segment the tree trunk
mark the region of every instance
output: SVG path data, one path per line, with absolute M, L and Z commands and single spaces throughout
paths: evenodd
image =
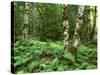
M 28 29 L 29 25 L 28 20 L 28 15 L 29 7 L 29 3 L 27 2 L 25 2 L 25 8 L 24 21 L 24 28 L 22 34 L 22 38 L 26 40 L 28 39 Z
M 64 49 L 66 53 L 68 50 L 69 40 L 68 42 L 69 38 L 69 33 L 68 35 L 69 28 L 68 15 L 68 6 L 67 5 L 63 5 L 63 30 L 64 34 L 63 32 L 64 38 Z
M 93 40 L 94 32 L 95 32 L 96 22 L 96 7 L 94 7 L 93 10 L 93 25 L 90 36 L 90 40 Z
M 64 37 L 64 47 L 65 53 L 68 52 L 69 52 L 74 56 L 74 60 L 72 61 L 76 61 L 77 53 L 77 49 L 79 45 L 80 39 L 81 29 L 83 25 L 83 16 L 84 12 L 83 14 L 84 10 L 84 6 L 79 6 L 78 8 L 78 12 L 77 16 L 78 16 L 77 20 L 74 34 L 73 39 L 73 40 L 69 42 L 69 27 L 68 14 L 68 6 L 67 5 L 63 5 L 63 23 Z
M 90 27 L 91 29 L 90 24 L 90 6 L 85 6 L 84 13 L 84 36 L 83 34 L 85 41 L 89 42 L 87 41 L 89 41 L 90 31 Z
M 73 40 L 73 44 L 71 50 L 70 51 L 73 55 L 75 58 L 74 58 L 76 62 L 77 53 L 77 51 L 80 41 L 80 33 L 81 35 L 80 31 L 81 33 L 81 28 L 83 24 L 83 16 L 84 6 L 79 6 L 78 9 L 78 16 L 75 29 Z
M 37 14 L 36 4 L 34 3 L 32 4 L 33 8 L 32 12 L 33 14 L 33 25 L 32 30 L 33 28 L 33 33 L 32 34 L 34 38 L 36 35 L 36 19 L 37 15 L 36 12 Z

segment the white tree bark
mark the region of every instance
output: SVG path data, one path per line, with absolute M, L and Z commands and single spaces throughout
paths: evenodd
M 80 31 L 83 24 L 83 18 L 84 6 L 79 6 L 78 9 L 78 16 L 75 29 L 74 37 L 74 41 L 73 45 L 76 49 L 78 45 L 79 45 L 80 39 Z
M 80 42 L 80 34 L 81 28 L 83 24 L 83 18 L 84 6 L 81 6 L 81 4 L 78 8 L 78 16 L 75 29 L 74 35 L 74 39 L 72 40 L 74 40 L 73 45 L 74 50 L 75 50 L 73 55 L 75 56 L 75 61 L 76 59 L 77 53 L 77 49 Z
M 69 28 L 68 15 L 68 9 L 67 5 L 63 5 L 63 24 L 64 34 L 63 32 L 64 38 L 64 49 L 66 53 L 68 50 L 69 40 L 68 42 L 69 38 L 69 33 L 68 35 Z

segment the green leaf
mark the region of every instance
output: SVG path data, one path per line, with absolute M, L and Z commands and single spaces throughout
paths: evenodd
M 94 65 L 90 65 L 85 68 L 87 69 L 94 69 L 98 68 Z
M 25 71 L 19 71 L 16 73 L 21 74 L 25 73 L 23 72 Z
M 57 57 L 51 62 L 50 63 L 52 69 L 57 69 L 57 68 L 59 65 L 59 61 Z
M 78 67 L 76 68 L 74 69 L 76 70 L 80 70 L 80 68 Z
M 45 64 L 42 64 L 39 66 L 45 70 L 49 67 L 49 66 Z
M 57 70 L 60 71 L 64 71 L 64 66 L 62 65 L 60 65 Z
M 31 72 L 38 67 L 39 67 L 40 63 L 37 61 L 33 61 L 31 64 L 30 63 L 28 67 L 30 73 Z
M 45 71 L 49 72 L 53 72 L 53 69 L 50 68 Z
M 68 52 L 63 55 L 65 59 L 72 61 L 72 62 L 75 61 L 74 56 L 69 52 Z
M 54 66 L 54 65 L 58 65 L 59 63 L 59 61 L 57 57 L 50 63 Z
M 82 68 L 86 68 L 87 65 L 89 65 L 87 62 L 83 62 L 81 65 Z

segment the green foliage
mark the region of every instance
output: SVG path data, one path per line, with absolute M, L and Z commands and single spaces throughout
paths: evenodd
M 74 32 L 76 23 L 77 13 L 78 9 L 77 11 L 78 6 L 76 5 L 77 6 L 69 5 L 68 8 L 68 13 L 69 11 L 68 15 L 69 25 L 69 34 L 70 32 L 69 36 L 71 40 L 72 39 Z
M 62 26 L 62 17 L 61 12 L 62 10 L 61 9 L 61 5 L 57 4 L 59 5 L 49 4 L 41 3 L 43 4 L 37 4 L 37 9 L 39 13 L 38 16 L 39 14 L 38 21 L 39 21 L 38 24 L 40 26 L 37 26 L 37 30 L 38 28 L 37 33 L 40 33 L 40 38 L 43 40 L 47 39 L 45 38 L 51 39 L 49 38 L 54 39 L 56 40 L 60 38 L 62 33 L 62 28 L 61 30 Z M 61 17 L 59 17 L 60 15 Z
M 61 65 L 58 66 L 57 70 L 60 71 L 64 71 L 65 70 L 65 66 L 61 64 Z
M 73 59 L 73 55 L 72 55 L 68 52 L 69 53 L 64 53 L 63 47 L 63 43 L 59 41 L 55 42 L 50 41 L 46 42 L 42 42 L 38 40 L 34 39 L 34 40 L 31 39 L 26 42 L 22 40 L 21 41 L 17 41 L 14 45 L 14 57 L 11 58 L 13 58 L 15 62 L 14 61 L 14 66 L 16 73 L 33 72 L 44 72 L 61 71 L 72 70 L 89 69 L 95 69 L 97 64 L 96 51 L 96 49 L 94 48 L 90 48 L 83 46 L 85 45 L 80 45 L 78 51 L 78 55 L 76 64 L 74 64 L 72 63 Z
M 25 71 L 19 71 L 16 73 L 21 74 L 25 73 L 23 72 Z
M 23 26 L 24 16 L 23 18 L 24 14 L 23 15 L 24 11 L 24 3 L 22 2 L 14 2 L 16 3 L 14 7 L 14 28 L 15 32 L 14 30 L 15 34 L 16 36 L 17 34 L 17 36 L 22 34 L 19 32 L 22 32 L 22 26 L 23 28 L 22 24 Z M 16 38 L 16 37 L 15 36 L 15 38 Z
M 62 19 L 63 15 L 62 10 L 62 5 L 60 4 L 53 4 L 47 3 L 49 4 L 41 3 L 29 3 L 28 20 L 29 24 L 28 29 L 28 40 L 21 40 L 22 38 L 22 33 L 24 25 L 25 2 L 15 2 L 14 11 L 14 48 L 11 50 L 15 50 L 10 53 L 14 53 L 14 56 L 10 57 L 12 58 L 10 59 L 15 61 L 12 64 L 14 67 L 16 73 L 39 72 L 44 72 L 61 71 L 72 70 L 91 69 L 95 69 L 97 66 L 97 49 L 92 45 L 91 44 L 93 43 L 97 45 L 96 43 L 96 39 L 89 43 L 91 47 L 83 45 L 83 43 L 82 41 L 81 45 L 78 47 L 77 60 L 78 61 L 74 62 L 74 57 L 70 52 L 64 53 L 64 47 L 62 39 L 63 37 L 63 23 Z M 78 6 L 70 5 L 68 5 L 68 12 L 69 30 L 69 35 L 70 41 L 73 37 L 73 36 L 75 29 L 77 18 L 76 20 L 77 16 Z M 85 25 L 88 25 L 84 21 L 84 25 L 82 30 L 81 31 L 81 32 L 85 33 L 80 35 L 83 42 L 84 42 L 83 38 L 87 38 L 81 35 L 86 35 L 85 31 L 87 27 L 85 27 Z M 88 16 L 86 15 L 89 15 L 90 12 L 89 12 L 90 9 L 87 10 L 89 11 L 84 12 L 85 13 L 84 18 Z M 94 30 L 93 29 L 93 24 L 90 29 Z M 88 21 L 85 19 L 83 19 L 87 21 L 86 22 Z M 91 10 L 92 12 L 94 11 L 92 10 Z M 61 41 L 56 41 L 59 40 Z
M 92 48 L 86 47 L 82 45 L 79 47 L 78 53 L 80 53 L 80 55 L 77 55 L 82 59 L 87 60 L 87 61 L 96 65 L 97 64 L 96 60 L 97 62 L 97 53 L 96 48 Z M 84 50 L 84 54 L 83 52 Z M 86 58 L 85 59 L 85 57 L 86 57 Z
M 33 36 L 37 37 L 38 35 L 40 39 L 45 40 L 46 38 L 51 39 L 51 38 L 56 40 L 61 38 L 63 28 L 62 30 L 62 15 L 61 16 L 62 12 L 62 6 L 58 4 L 57 5 L 55 4 L 51 4 L 41 3 L 43 4 L 39 3 L 29 3 L 28 19 L 29 23 L 29 35 L 32 37 Z M 23 2 L 15 2 L 16 5 L 14 7 L 14 26 L 15 30 L 14 33 L 15 31 L 15 36 L 18 36 L 22 35 L 22 33 L 24 26 L 24 16 L 25 10 L 24 10 L 25 8 L 24 7 L 25 3 Z M 16 37 L 14 38 L 17 39 Z M 61 17 L 59 17 L 60 15 Z
M 38 61 L 34 61 L 30 64 L 29 64 L 28 68 L 29 72 L 33 72 L 35 69 L 39 67 L 40 63 Z
M 68 52 L 64 54 L 64 58 L 69 61 L 73 62 L 74 60 L 74 56 L 69 52 Z
M 83 69 L 87 67 L 86 66 L 89 64 L 87 62 L 83 62 L 81 65 L 81 66 Z
M 59 61 L 58 58 L 54 58 L 56 59 L 53 59 L 53 62 L 52 60 L 50 64 L 52 69 L 55 70 L 56 70 L 59 65 Z
M 98 68 L 94 65 L 90 65 L 85 68 L 87 69 L 93 69 Z

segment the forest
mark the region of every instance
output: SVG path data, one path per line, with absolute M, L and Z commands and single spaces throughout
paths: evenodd
M 95 6 L 74 5 L 64 4 L 58 4 L 44 3 L 24 2 L 19 2 L 15 1 L 11 3 L 11 13 L 12 27 L 13 27 L 11 31 L 12 32 L 11 45 L 11 67 L 12 73 L 18 73 L 16 74 L 26 73 L 47 72 L 62 71 L 77 70 L 81 70 L 96 69 L 97 67 L 97 27 L 96 23 L 97 15 L 97 7 Z

